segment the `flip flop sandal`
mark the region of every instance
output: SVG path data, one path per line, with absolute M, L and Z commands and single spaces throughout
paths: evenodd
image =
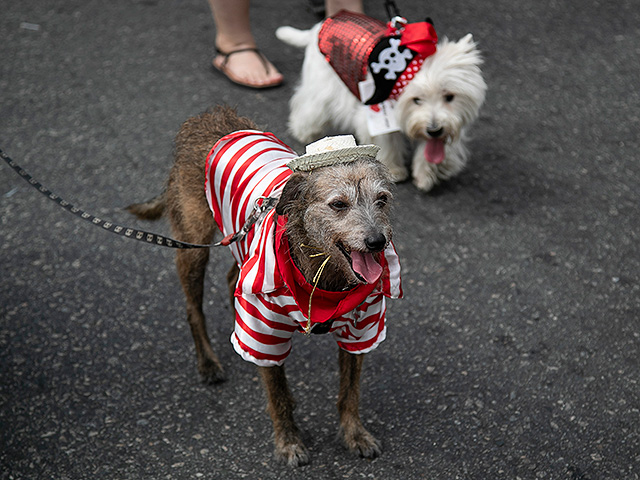
M 282 80 L 275 81 L 270 83 L 262 84 L 256 84 L 243 81 L 235 75 L 228 69 L 226 67 L 230 56 L 237 53 L 248 52 L 253 52 L 258 55 L 262 63 L 266 73 L 268 74 L 270 70 L 268 62 L 265 56 L 256 48 L 243 48 L 226 53 L 216 47 L 217 55 L 225 57 L 221 64 L 219 66 L 213 63 L 213 67 L 225 75 L 230 81 L 239 85 L 251 88 L 258 89 L 270 88 L 279 86 L 282 84 Z

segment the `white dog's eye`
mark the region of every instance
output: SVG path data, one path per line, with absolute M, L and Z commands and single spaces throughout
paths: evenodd
M 423 104 L 422 103 L 422 99 L 421 99 L 417 97 L 416 97 L 414 98 L 413 99 L 413 103 L 417 105 Z
M 454 94 L 446 94 L 444 97 L 445 101 L 448 103 L 452 102 L 454 99 Z

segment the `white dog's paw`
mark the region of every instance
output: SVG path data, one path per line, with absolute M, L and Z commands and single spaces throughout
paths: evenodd
M 300 143 L 307 144 L 321 137 L 321 132 L 313 131 L 306 129 L 302 126 L 301 122 L 290 121 L 289 130 L 293 137 Z
M 431 169 L 421 171 L 419 174 L 415 175 L 414 176 L 413 182 L 416 187 L 423 192 L 427 192 L 431 190 L 438 182 L 438 178 L 435 171 Z
M 388 166 L 388 170 L 392 181 L 396 183 L 406 181 L 409 177 L 409 170 L 405 167 L 399 166 L 393 165 L 395 166 Z

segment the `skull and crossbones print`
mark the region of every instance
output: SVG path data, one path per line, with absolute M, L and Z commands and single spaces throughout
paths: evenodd
M 370 66 L 375 74 L 386 68 L 387 72 L 384 77 L 386 80 L 395 80 L 399 74 L 403 72 L 406 69 L 408 61 L 412 59 L 413 55 L 410 50 L 405 48 L 401 52 L 399 48 L 401 41 L 400 39 L 392 38 L 389 41 L 390 46 L 381 51 L 378 57 L 378 62 L 372 62 Z

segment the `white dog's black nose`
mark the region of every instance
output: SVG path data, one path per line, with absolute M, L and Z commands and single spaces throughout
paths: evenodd
M 377 233 L 365 238 L 365 244 L 368 249 L 373 252 L 377 252 L 383 250 L 386 245 L 386 238 L 384 234 L 380 233 Z
M 430 127 L 431 128 L 427 128 L 427 134 L 433 138 L 437 138 L 443 135 L 444 131 L 445 130 L 441 127 L 437 128 L 433 127 L 434 128 Z

